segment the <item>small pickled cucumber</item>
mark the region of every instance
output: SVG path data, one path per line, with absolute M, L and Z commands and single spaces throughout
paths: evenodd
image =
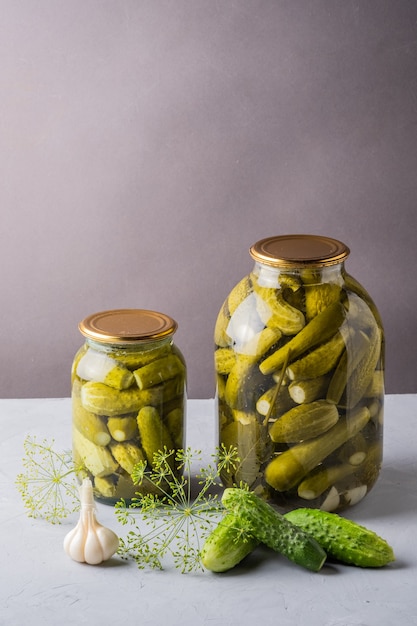
M 99 491 L 97 495 L 106 498 L 114 498 L 116 495 L 116 482 L 114 478 L 115 474 L 111 476 L 96 476 L 94 480 L 94 487 L 96 491 Z
M 162 421 L 156 408 L 149 406 L 145 406 L 138 412 L 137 421 L 143 449 L 150 465 L 154 466 L 154 455 L 165 450 L 170 451 L 174 449 L 173 443 L 167 427 Z
M 346 342 L 349 332 L 344 332 L 343 327 L 336 332 L 334 336 L 288 366 L 286 371 L 290 380 L 295 380 L 310 379 L 327 374 L 336 366 L 345 348 Z
M 232 289 L 227 299 L 227 305 L 228 311 L 230 316 L 232 316 L 240 304 L 248 297 L 252 290 L 252 286 L 250 278 L 246 276 L 238 282 L 236 286 Z
M 227 425 L 221 432 L 221 441 L 228 450 L 231 446 L 237 449 L 238 462 L 235 472 L 228 471 L 221 476 L 226 484 L 230 485 L 242 481 L 251 486 L 255 481 L 259 473 L 261 453 L 260 446 L 260 426 L 255 420 L 244 423 L 240 421 L 235 421 Z
M 369 409 L 365 407 L 360 407 L 352 413 L 347 423 L 343 420 L 339 420 L 335 425 L 323 434 L 313 439 L 296 444 L 272 460 L 265 469 L 265 481 L 277 491 L 285 491 L 297 486 L 302 479 L 314 469 L 327 457 L 344 443 L 363 429 L 370 419 Z
M 128 388 L 133 384 L 134 380 L 133 374 L 126 368 L 120 365 L 113 359 L 106 354 L 89 349 L 84 354 L 78 362 L 76 370 L 77 376 L 83 380 L 90 381 L 101 382 L 109 386 L 119 390 Z
M 105 446 L 110 442 L 111 438 L 109 431 L 104 421 L 96 414 L 86 410 L 82 405 L 79 396 L 74 393 L 72 399 L 72 408 L 73 424 L 84 436 L 95 444 L 101 446 Z
M 341 291 L 341 286 L 336 283 L 320 283 L 322 284 L 306 285 L 305 290 L 305 296 L 306 318 L 309 321 L 328 307 L 329 305 L 340 301 Z
M 227 307 L 227 302 L 223 304 L 223 305 L 218 315 L 215 323 L 214 334 L 214 341 L 216 346 L 223 347 L 228 347 L 230 343 L 230 339 L 227 333 L 227 329 L 230 319 Z
M 134 371 L 133 374 L 137 384 L 140 390 L 146 389 L 157 385 L 178 376 L 184 376 L 184 365 L 176 354 L 171 354 L 161 359 L 158 359 Z
M 252 336 L 248 341 L 239 346 L 236 350 L 239 355 L 244 355 L 250 358 L 255 362 L 264 356 L 266 352 L 278 342 L 282 334 L 279 328 L 272 328 L 266 327 Z
M 96 445 L 79 432 L 77 428 L 73 427 L 73 446 L 75 458 L 81 459 L 86 468 L 95 476 L 101 477 L 111 475 L 117 470 L 118 466 L 107 447 L 98 446 Z
M 216 350 L 214 354 L 215 366 L 216 373 L 225 375 L 229 374 L 234 365 L 236 360 L 236 356 L 234 350 L 229 347 L 223 347 Z
M 261 372 L 265 375 L 270 374 L 278 370 L 284 365 L 287 360 L 294 360 L 310 349 L 315 347 L 333 336 L 341 326 L 345 318 L 345 309 L 341 303 L 336 303 L 331 305 L 315 317 L 284 345 L 271 355 L 261 362 L 260 367 Z
M 381 336 L 381 330 L 376 326 L 370 340 L 371 344 L 371 348 L 362 358 L 353 371 L 348 384 L 346 392 L 347 398 L 347 406 L 351 407 L 356 407 L 365 394 L 367 389 L 371 383 L 376 369 L 381 356 L 382 345 Z
M 318 400 L 313 402 L 299 405 L 291 409 L 276 420 L 270 428 L 269 434 L 273 442 L 280 443 L 286 443 L 297 442 L 312 439 L 324 433 L 333 427 L 338 422 L 339 416 L 336 406 L 324 400 Z
M 87 410 L 100 415 L 115 416 L 136 412 L 143 406 L 161 401 L 163 392 L 163 388 L 157 387 L 144 390 L 140 390 L 135 387 L 119 391 L 102 383 L 90 381 L 81 386 L 81 400 L 83 407 Z
M 373 374 L 369 385 L 366 389 L 364 395 L 367 398 L 380 397 L 384 395 L 384 374 L 383 370 L 375 370 Z
M 177 407 L 170 410 L 166 416 L 165 420 L 170 434 L 173 442 L 176 448 L 180 449 L 184 447 L 183 442 L 184 420 L 184 411 L 182 407 Z
M 288 387 L 288 391 L 291 398 L 296 404 L 302 404 L 312 402 L 325 396 L 328 384 L 328 377 L 324 375 L 312 379 L 297 381 L 293 381 Z
M 225 388 L 225 400 L 229 407 L 235 409 L 241 409 L 245 407 L 247 401 L 247 397 L 245 391 L 245 386 L 250 379 L 254 364 L 252 358 L 244 355 L 238 355 L 234 366 L 228 376 Z
M 132 474 L 134 467 L 140 462 L 144 462 L 145 457 L 141 449 L 135 444 L 131 442 L 125 442 L 121 443 L 116 443 L 110 444 L 110 449 L 113 456 L 122 469 L 126 471 L 129 475 Z
M 363 357 L 369 350 L 370 342 L 368 337 L 362 330 L 351 337 L 350 345 L 347 346 L 341 357 L 330 381 L 326 396 L 329 401 L 338 404 L 347 385 L 352 372 Z
M 117 350 L 111 351 L 110 356 L 116 360 L 118 364 L 132 371 L 160 358 L 172 352 L 176 348 L 170 343 L 162 343 L 162 345 L 158 345 L 149 349 L 144 349 L 144 348 L 127 350 L 126 347 L 123 351 Z
M 133 438 L 137 435 L 138 431 L 137 424 L 135 417 L 109 417 L 107 421 L 107 427 L 112 437 L 115 441 L 122 442 Z
M 348 463 L 345 463 L 327 467 L 310 476 L 302 481 L 298 487 L 298 494 L 302 499 L 312 500 L 320 496 L 333 485 L 344 478 L 351 475 L 356 471 L 357 468 Z
M 259 398 L 256 403 L 256 409 L 259 414 L 263 416 L 268 416 L 268 418 L 276 418 L 283 413 L 284 413 L 294 406 L 294 404 L 289 394 L 288 386 L 282 386 L 274 385 L 266 390 Z
M 289 304 L 284 298 L 280 290 L 258 286 L 256 289 L 257 298 L 256 303 L 259 316 L 266 326 L 279 328 L 284 335 L 294 335 L 300 331 L 305 325 L 305 321 L 304 314 L 298 309 Z

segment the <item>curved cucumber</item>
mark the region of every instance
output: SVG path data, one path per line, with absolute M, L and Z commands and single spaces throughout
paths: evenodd
M 256 301 L 256 305 L 258 313 L 261 319 L 266 326 L 279 328 L 284 335 L 294 335 L 300 331 L 305 325 L 305 318 L 303 313 L 288 303 L 284 298 L 281 291 L 273 288 L 263 287 L 254 287 L 258 297 Z
M 387 542 L 373 531 L 334 513 L 319 510 L 301 508 L 294 510 L 285 514 L 285 519 L 295 524 L 312 535 L 328 554 L 342 562 L 362 567 L 381 567 L 395 560 L 393 549 Z
M 282 346 L 275 352 L 264 360 L 260 365 L 260 369 L 263 374 L 270 374 L 276 371 L 282 367 L 286 361 L 293 360 L 297 358 L 309 349 L 314 347 L 325 341 L 334 335 L 338 330 L 342 324 L 345 317 L 345 309 L 341 303 L 336 303 L 329 306 L 316 316 L 307 324 L 288 342 Z
M 326 560 L 326 553 L 313 537 L 286 519 L 267 503 L 259 498 L 255 493 L 236 488 L 226 488 L 222 497 L 222 502 L 226 508 L 233 513 L 255 538 L 272 549 L 282 554 L 295 563 L 313 571 L 319 571 Z

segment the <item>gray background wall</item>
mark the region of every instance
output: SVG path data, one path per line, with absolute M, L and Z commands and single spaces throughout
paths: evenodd
M 189 397 L 213 396 L 212 335 L 216 314 L 231 287 L 253 267 L 247 248 L 262 237 L 293 232 L 319 233 L 343 239 L 352 249 L 346 268 L 370 291 L 384 318 L 387 340 L 387 392 L 417 392 L 416 268 L 417 264 L 417 2 L 409 0 L 0 0 L 0 197 L 1 219 L 0 397 L 68 397 L 71 359 L 83 340 L 76 327 L 84 316 L 106 308 L 131 307 L 152 308 L 170 313 L 180 324 L 176 338 L 189 364 Z

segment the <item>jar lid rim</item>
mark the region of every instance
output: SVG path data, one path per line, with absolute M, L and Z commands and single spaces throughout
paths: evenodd
M 177 322 L 166 314 L 155 311 L 143 309 L 115 309 L 93 313 L 79 323 L 78 328 L 85 337 L 103 343 L 114 343 L 123 344 L 161 339 L 172 335 L 177 329 Z
M 256 242 L 250 249 L 251 256 L 257 261 L 272 266 L 284 268 L 311 267 L 323 267 L 341 263 L 347 258 L 350 253 L 349 248 L 342 242 L 336 239 L 318 235 L 300 234 L 293 234 L 268 237 Z

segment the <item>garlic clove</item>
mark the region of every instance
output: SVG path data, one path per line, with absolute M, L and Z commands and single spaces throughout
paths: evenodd
M 80 495 L 81 507 L 80 518 L 75 528 L 70 531 L 64 539 L 63 546 L 66 553 L 74 560 L 78 562 L 84 562 L 92 565 L 96 565 L 110 558 L 117 550 L 119 546 L 119 540 L 116 534 L 111 530 L 105 527 L 98 522 L 96 518 L 96 509 L 93 494 L 92 482 L 85 478 L 80 488 Z
M 102 545 L 96 533 L 96 530 L 93 523 L 89 525 L 89 529 L 85 539 L 84 548 L 84 559 L 86 563 L 91 565 L 95 565 L 99 564 L 105 560 L 103 553 Z
M 104 560 L 108 560 L 112 555 L 116 553 L 119 547 L 119 539 L 117 535 L 111 530 L 99 524 L 96 530 L 96 534 L 100 541 L 102 547 Z
M 84 532 L 82 526 L 79 522 L 75 528 L 67 534 L 64 540 L 64 549 L 66 553 L 70 555 L 72 559 L 78 562 L 84 562 Z

